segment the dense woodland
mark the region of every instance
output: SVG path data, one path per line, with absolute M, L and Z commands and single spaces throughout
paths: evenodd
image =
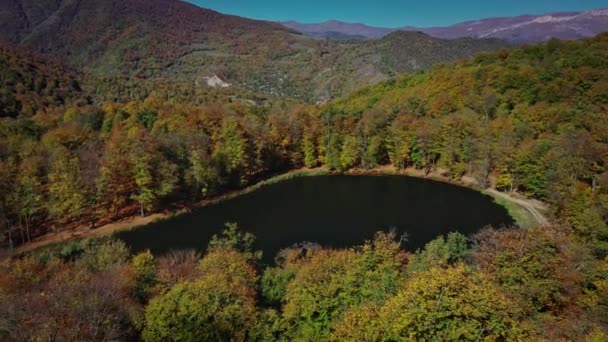
M 326 249 L 313 245 L 288 248 L 277 254 L 275 266 L 262 266 L 259 253 L 252 251 L 253 236 L 239 231 L 236 225 L 229 225 L 223 234 L 212 239 L 204 256 L 192 251 L 180 251 L 157 257 L 146 251 L 132 257 L 123 242 L 109 239 L 79 241 L 40 251 L 12 262 L 8 271 L 0 273 L 0 337 L 8 341 L 56 340 L 61 341 L 97 341 L 141 339 L 148 341 L 327 341 L 491 340 L 606 341 L 608 317 L 608 259 L 598 259 L 568 228 L 557 226 L 527 229 L 484 230 L 470 240 L 457 232 L 438 238 L 414 254 L 402 249 L 394 234 L 380 233 L 364 245 L 344 250 Z
M 251 247 L 252 237 L 230 225 L 224 235 L 214 239 L 204 256 L 188 251 L 158 257 L 147 253 L 131 256 L 122 242 L 104 239 L 71 243 L 13 259 L 0 276 L 0 336 L 12 340 L 115 340 L 139 336 L 148 341 L 185 340 L 316 340 L 389 341 L 427 338 L 441 340 L 607 340 L 608 316 L 608 131 L 604 124 L 608 113 L 608 34 L 582 41 L 548 43 L 484 54 L 467 61 L 437 66 L 428 72 L 404 75 L 319 107 L 290 101 L 247 101 L 213 93 L 202 101 L 196 92 L 161 90 L 112 83 L 109 79 L 67 77 L 58 65 L 9 57 L 20 52 L 4 49 L 0 58 L 1 97 L 3 111 L 0 123 L 0 216 L 3 241 L 9 250 L 45 233 L 84 224 L 94 226 L 131 214 L 145 215 L 178 203 L 186 204 L 247 185 L 275 173 L 301 167 L 325 167 L 336 172 L 391 164 L 399 169 L 442 170 L 449 178 L 473 177 L 478 185 L 541 199 L 553 207 L 555 221 L 551 228 L 486 230 L 471 238 L 455 234 L 438 238 L 421 251 L 403 251 L 392 234 L 381 233 L 363 246 L 340 251 L 311 246 L 287 249 L 279 254 L 275 266 L 264 266 Z

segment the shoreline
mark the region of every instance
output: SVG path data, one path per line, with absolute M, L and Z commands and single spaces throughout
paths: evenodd
M 299 177 L 309 177 L 340 174 L 354 176 L 402 176 L 426 179 L 469 188 L 492 197 L 497 204 L 503 206 L 513 218 L 518 226 L 525 228 L 536 225 L 546 225 L 550 222 L 543 213 L 548 210 L 546 205 L 540 201 L 524 198 L 518 198 L 491 188 L 487 189 L 479 189 L 475 187 L 475 181 L 468 177 L 463 177 L 459 180 L 454 180 L 442 175 L 442 170 L 436 170 L 425 176 L 423 171 L 410 168 L 403 170 L 396 170 L 392 165 L 368 169 L 355 168 L 342 173 L 332 173 L 324 167 L 309 169 L 305 168 L 292 170 L 264 180 L 239 190 L 235 190 L 207 199 L 202 200 L 182 209 L 151 214 L 145 217 L 135 215 L 92 229 L 87 226 L 80 226 L 74 229 L 45 235 L 29 243 L 16 248 L 14 254 L 18 255 L 27 253 L 43 247 L 72 240 L 96 237 L 108 236 L 118 232 L 141 228 L 152 223 L 173 218 L 190 212 L 194 210 L 238 197 L 255 191 L 266 186 Z

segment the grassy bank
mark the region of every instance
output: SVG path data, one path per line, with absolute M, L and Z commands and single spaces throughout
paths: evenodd
M 497 196 L 492 192 L 486 191 L 481 192 L 492 197 L 496 203 L 502 206 L 507 210 L 509 214 L 514 220 L 517 225 L 522 228 L 529 228 L 535 226 L 539 224 L 532 213 L 527 209 L 521 205 L 505 197 Z

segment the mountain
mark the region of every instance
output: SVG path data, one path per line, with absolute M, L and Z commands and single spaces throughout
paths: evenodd
M 480 52 L 497 50 L 506 46 L 503 40 L 495 39 L 482 39 L 464 38 L 450 39 L 450 40 L 435 38 L 421 32 L 405 31 L 398 31 L 390 34 L 379 40 L 375 40 L 365 44 L 362 50 L 366 50 L 381 57 L 381 65 L 385 67 L 387 72 L 394 71 L 398 73 L 430 69 L 434 64 L 439 64 L 447 60 L 454 60 L 465 59 Z
M 466 59 L 481 52 L 494 51 L 508 46 L 504 41 L 496 39 L 481 39 L 465 38 L 449 40 L 432 37 L 422 32 L 398 31 L 377 40 L 371 40 L 351 42 L 351 47 L 345 50 L 337 63 L 331 79 L 328 83 L 327 89 L 343 89 L 342 95 L 346 95 L 361 86 L 363 80 L 367 83 L 374 83 L 385 80 L 398 74 L 408 72 L 427 70 L 433 66 L 448 61 Z M 327 93 L 324 97 L 329 97 Z
M 608 9 L 602 9 L 576 13 L 554 13 L 536 16 L 528 15 L 508 18 L 494 18 L 475 21 L 470 21 L 444 28 L 430 28 L 423 31 L 433 36 L 444 38 L 453 38 L 466 36 L 480 38 L 500 38 L 515 43 L 532 43 L 545 41 L 554 38 L 565 40 L 578 39 L 595 36 L 600 33 L 608 31 Z
M 554 38 L 565 40 L 586 38 L 595 36 L 600 33 L 608 31 L 608 9 L 599 9 L 582 12 L 574 12 L 552 13 L 541 15 L 526 15 L 513 17 L 493 18 L 465 22 L 446 27 L 419 28 L 410 26 L 398 28 L 384 28 L 368 26 L 363 24 L 354 24 L 337 21 L 330 21 L 318 24 L 304 24 L 293 21 L 284 22 L 280 23 L 287 27 L 311 36 L 331 38 L 339 33 L 342 37 L 378 39 L 396 31 L 420 31 L 438 38 L 452 39 L 465 37 L 482 38 L 498 38 L 517 44 L 542 42 Z
M 137 70 L 144 66 L 154 66 L 158 69 L 166 68 L 185 59 L 198 55 L 237 54 L 269 57 L 268 45 L 293 33 L 277 24 L 224 15 L 183 2 L 170 0 L 108 0 L 104 1 L 86 0 L 60 0 L 56 1 L 22 0 L 6 0 L 0 6 L 0 17 L 4 23 L 0 28 L 0 33 L 4 38 L 41 52 L 50 52 L 57 55 L 66 56 L 78 65 L 95 68 L 108 73 Z M 277 44 L 272 53 L 286 53 L 289 48 L 283 44 Z M 252 38 L 256 39 L 257 44 L 249 44 Z M 154 70 L 144 71 L 154 74 Z
M 397 30 L 398 29 L 383 28 L 370 26 L 360 23 L 348 23 L 335 20 L 332 20 L 317 24 L 306 24 L 295 21 L 291 21 L 279 22 L 284 26 L 305 34 L 311 36 L 327 38 L 334 38 L 337 36 L 343 39 L 367 39 L 369 38 L 374 39 L 381 38 Z
M 243 89 L 268 96 L 287 97 L 313 102 L 325 101 L 366 84 L 377 82 L 400 72 L 425 69 L 436 63 L 469 57 L 480 51 L 494 50 L 507 45 L 493 40 L 472 40 L 465 45 L 418 35 L 401 35 L 388 38 L 391 42 L 385 46 L 375 41 L 328 41 L 312 38 L 276 23 L 248 19 L 227 15 L 176 0 L 5 0 L 0 3 L 0 38 L 22 47 L 64 61 L 75 69 L 100 79 L 113 80 L 120 78 L 130 79 L 129 84 L 141 84 L 140 80 L 159 80 L 180 83 L 182 88 L 207 87 L 209 83 L 204 80 L 217 78 L 234 90 Z M 125 98 L 118 93 L 117 98 Z

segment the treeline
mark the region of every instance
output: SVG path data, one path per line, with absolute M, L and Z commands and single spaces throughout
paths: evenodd
M 608 35 L 602 35 L 590 40 L 570 42 L 551 41 L 545 44 L 481 55 L 469 61 L 437 67 L 428 73 L 413 74 L 359 91 L 351 96 L 320 107 L 297 105 L 291 102 L 272 102 L 260 105 L 239 101 L 217 105 L 194 105 L 196 94 L 181 93 L 183 103 L 165 91 L 149 95 L 145 101 L 121 103 L 101 102 L 95 105 L 72 103 L 40 115 L 21 115 L 0 120 L 0 189 L 0 218 L 3 222 L 4 238 L 11 244 L 22 243 L 52 227 L 61 229 L 71 222 L 97 222 L 137 212 L 144 214 L 182 200 L 195 200 L 248 184 L 269 174 L 295 168 L 324 166 L 339 172 L 355 167 L 369 168 L 389 164 L 399 168 L 413 167 L 428 171 L 439 170 L 456 179 L 465 175 L 474 178 L 481 187 L 491 186 L 504 191 L 518 191 L 551 203 L 558 219 L 574 227 L 584 241 L 592 245 L 598 257 L 608 255 L 608 174 L 604 168 L 608 159 L 608 132 L 602 124 L 607 117 Z M 109 84 L 101 83 L 98 92 Z
M 301 136 L 306 126 L 315 121 L 313 112 L 303 108 L 288 115 L 270 112 L 269 108 L 235 103 L 230 105 L 197 107 L 186 105 L 168 105 L 149 97 L 145 102 L 121 104 L 108 103 L 102 106 L 71 107 L 63 112 L 41 116 L 7 119 L 0 122 L 0 188 L 3 195 L 0 201 L 0 211 L 5 239 L 12 245 L 29 241 L 32 236 L 44 233 L 48 228 L 61 229 L 71 223 L 95 224 L 100 220 L 115 218 L 137 212 L 144 215 L 151 211 L 180 200 L 194 201 L 229 189 L 241 187 L 264 176 L 303 165 L 302 140 Z
M 313 245 L 288 248 L 278 253 L 275 266 L 263 266 L 252 247 L 255 238 L 230 224 L 222 235 L 213 238 L 204 257 L 192 251 L 173 252 L 159 258 L 146 251 L 132 257 L 122 242 L 109 239 L 74 241 L 10 262 L 0 273 L 0 338 L 5 341 L 43 340 L 96 341 L 141 339 L 151 341 L 385 341 L 438 340 L 446 341 L 519 340 L 605 341 L 608 337 L 608 259 L 600 260 L 567 229 L 556 226 L 530 229 L 485 230 L 470 239 L 458 233 L 437 238 L 415 253 L 404 252 L 394 234 L 380 233 L 362 246 L 341 250 L 326 249 Z

